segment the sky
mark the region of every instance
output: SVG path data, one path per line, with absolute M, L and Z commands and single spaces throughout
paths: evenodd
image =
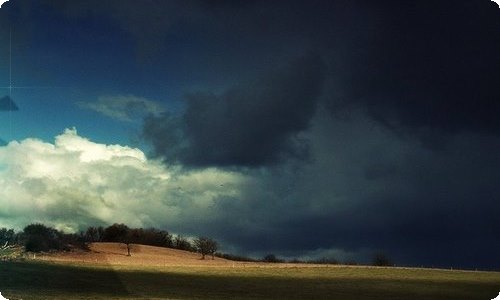
M 259 258 L 271 253 L 281 257 L 309 259 L 325 257 L 369 263 L 376 252 L 386 254 L 396 265 L 500 269 L 500 222 L 500 121 L 500 8 L 493 1 L 392 1 L 388 0 L 276 1 L 234 1 L 186 0 L 180 1 L 10 0 L 0 8 L 0 226 L 20 229 L 32 222 L 40 222 L 73 233 L 91 226 L 124 223 L 134 227 L 156 227 L 189 237 L 205 235 L 218 240 L 222 251 Z

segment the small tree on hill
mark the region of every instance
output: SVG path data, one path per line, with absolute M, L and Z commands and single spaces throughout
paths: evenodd
M 104 229 L 101 227 L 91 227 L 93 226 L 89 227 L 88 228 L 84 234 L 84 238 L 86 242 L 92 243 L 95 242 L 99 242 L 101 241 L 103 237 Z
M 391 266 L 392 264 L 392 263 L 388 257 L 386 255 L 382 253 L 379 253 L 375 255 L 373 259 L 373 265 L 376 266 Z
M 126 245 L 127 249 L 127 256 L 131 256 L 131 245 L 130 245 L 132 240 L 131 231 L 128 226 L 127 226 L 123 224 L 116 224 L 116 223 L 104 229 L 103 236 L 103 241 L 110 242 L 114 242 L 123 243 Z
M 192 251 L 193 251 L 193 247 L 189 241 L 180 235 L 177 235 L 174 240 L 173 243 L 174 248 L 181 250 Z
M 212 259 L 214 259 L 215 252 L 217 251 L 217 243 L 215 240 L 205 237 L 200 237 L 194 240 L 195 249 L 202 255 L 202 259 L 205 259 L 206 254 L 210 254 L 212 255 Z
M 103 241 L 108 242 L 122 242 L 126 238 L 129 233 L 129 227 L 123 224 L 118 224 L 116 223 L 104 229 L 103 236 Z
M 127 248 L 127 256 L 131 256 L 131 247 L 130 243 L 125 243 Z
M 282 260 L 278 258 L 273 254 L 269 254 L 265 256 L 262 260 L 264 262 L 272 263 L 276 263 L 283 262 Z
M 215 254 L 218 248 L 218 245 L 216 241 L 212 239 L 209 239 L 208 249 L 209 253 L 212 257 L 212 260 L 214 260 Z

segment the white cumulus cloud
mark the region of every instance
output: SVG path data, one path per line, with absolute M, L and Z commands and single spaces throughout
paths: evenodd
M 86 226 L 122 222 L 132 226 L 171 226 L 181 229 L 184 222 L 206 221 L 217 216 L 211 209 L 216 206 L 218 199 L 238 198 L 240 194 L 240 187 L 247 179 L 239 173 L 211 168 L 193 171 L 186 171 L 174 166 L 166 166 L 159 161 L 147 159 L 141 150 L 126 146 L 99 144 L 80 136 L 75 129 L 66 129 L 62 134 L 56 137 L 53 144 L 36 139 L 26 139 L 19 142 L 14 141 L 0 148 L 0 226 L 19 229 L 32 222 L 41 222 L 66 231 L 76 231 Z

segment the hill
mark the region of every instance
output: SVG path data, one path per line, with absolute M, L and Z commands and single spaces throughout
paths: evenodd
M 213 260 L 209 255 L 203 261 L 200 254 L 176 249 L 135 244 L 131 244 L 131 256 L 127 256 L 127 248 L 125 244 L 121 243 L 108 243 L 101 242 L 97 243 L 91 243 L 88 251 L 77 249 L 65 252 L 58 252 L 36 255 L 36 259 L 57 262 L 80 263 L 132 266 L 160 266 L 215 265 L 222 266 L 234 263 L 216 256 Z

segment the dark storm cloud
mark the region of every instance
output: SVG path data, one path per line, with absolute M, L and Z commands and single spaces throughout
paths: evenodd
M 328 116 L 316 117 L 310 133 L 311 154 L 316 160 L 297 169 L 279 167 L 249 174 L 257 181 L 244 189 L 242 199 L 223 199 L 217 204 L 224 217 L 209 224 L 197 224 L 193 231 L 204 230 L 231 245 L 238 245 L 239 251 L 261 255 L 271 252 L 280 255 L 308 255 L 322 249 L 335 249 L 349 253 L 358 261 L 369 262 L 373 253 L 382 251 L 399 264 L 477 268 L 500 268 L 500 263 L 494 250 L 500 246 L 497 236 L 500 231 L 497 218 L 500 208 L 500 189 L 495 181 L 500 175 L 500 158 L 496 150 L 500 145 L 499 138 L 474 134 L 457 134 L 446 147 L 437 152 L 424 147 L 415 139 L 404 139 L 363 114 L 357 114 L 344 120 L 332 119 Z
M 350 252 L 383 250 L 400 263 L 451 266 L 500 268 L 500 263 L 492 250 L 500 246 L 496 238 L 500 229 L 495 221 L 500 209 L 498 202 L 500 191 L 494 180 L 499 177 L 500 158 L 497 153 L 500 124 L 496 119 L 500 112 L 499 10 L 491 1 L 406 1 L 340 1 L 309 3 L 299 1 L 289 2 L 286 8 L 275 3 L 254 2 L 235 18 L 228 17 L 239 8 L 229 5 L 207 6 L 210 12 L 218 16 L 216 29 L 229 22 L 226 36 L 243 32 L 257 42 L 274 40 L 300 52 L 303 44 L 321 55 L 326 65 L 323 94 L 317 102 L 327 107 L 332 115 L 322 115 L 311 102 L 289 105 L 281 113 L 295 121 L 276 128 L 271 125 L 282 117 L 262 110 L 252 109 L 259 99 L 265 99 L 269 109 L 282 98 L 273 96 L 261 98 L 247 85 L 240 84 L 220 95 L 194 94 L 187 98 L 185 115 L 147 119 L 143 132 L 154 144 L 157 153 L 191 165 L 265 165 L 268 171 L 246 171 L 258 183 L 244 191 L 241 199 L 222 200 L 219 204 L 225 216 L 222 223 L 214 222 L 193 227 L 193 231 L 204 230 L 243 251 L 264 254 L 269 251 L 280 253 L 306 253 L 322 249 L 339 249 Z M 295 165 L 282 157 L 290 152 L 290 138 L 299 132 L 313 145 L 307 163 Z M 317 125 L 312 129 L 307 126 L 311 120 Z M 233 95 L 238 95 L 241 101 L 233 102 Z M 234 230 L 227 230 L 228 220 Z M 248 52 L 259 53 L 259 47 Z M 226 48 L 228 55 L 235 49 Z
M 266 74 L 257 80 L 231 88 L 219 95 L 201 92 L 187 95 L 187 107 L 185 113 L 176 121 L 172 116 L 150 117 L 146 119 L 143 132 L 146 139 L 152 142 L 157 155 L 161 155 L 168 161 L 178 160 L 184 164 L 196 166 L 256 166 L 274 164 L 286 157 L 304 158 L 307 154 L 307 146 L 297 140 L 297 134 L 307 129 L 314 112 L 320 94 L 324 76 L 324 65 L 319 57 L 313 55 L 298 59 L 282 69 Z
M 17 111 L 18 109 L 17 105 L 14 102 L 9 96 L 5 96 L 1 98 L 0 99 L 0 111 Z
M 500 127 L 497 116 L 500 112 L 500 58 L 498 54 L 500 50 L 500 18 L 498 9 L 492 1 L 404 1 L 339 1 L 319 2 L 291 1 L 284 7 L 280 3 L 255 1 L 239 5 L 234 3 L 202 1 L 192 3 L 197 9 L 197 26 L 204 25 L 207 36 L 218 37 L 209 43 L 214 45 L 212 51 L 222 53 L 209 58 L 217 60 L 217 76 L 238 75 L 242 71 L 276 58 L 281 53 L 300 52 L 310 48 L 321 54 L 328 66 L 327 71 L 328 77 L 324 102 L 334 113 L 340 108 L 362 107 L 376 120 L 400 133 L 409 133 L 417 137 L 429 147 L 443 144 L 448 134 L 471 130 L 498 134 Z M 210 69 L 207 65 L 200 65 L 199 70 Z M 238 42 L 248 48 L 242 49 L 237 47 Z M 227 61 L 220 61 L 215 57 L 224 57 Z M 234 53 L 246 54 L 241 56 Z
M 359 39 L 345 39 L 348 43 L 342 55 L 345 60 L 337 65 L 342 71 L 337 84 L 337 96 L 332 104 L 361 105 L 376 119 L 395 130 L 408 129 L 409 132 L 433 138 L 433 130 L 440 130 L 446 133 L 453 133 L 468 130 L 499 133 L 500 125 L 498 118 L 500 111 L 500 55 L 500 11 L 492 1 L 381 1 L 369 5 L 367 2 L 365 7 L 371 10 L 372 25 L 363 29 L 372 34 Z

